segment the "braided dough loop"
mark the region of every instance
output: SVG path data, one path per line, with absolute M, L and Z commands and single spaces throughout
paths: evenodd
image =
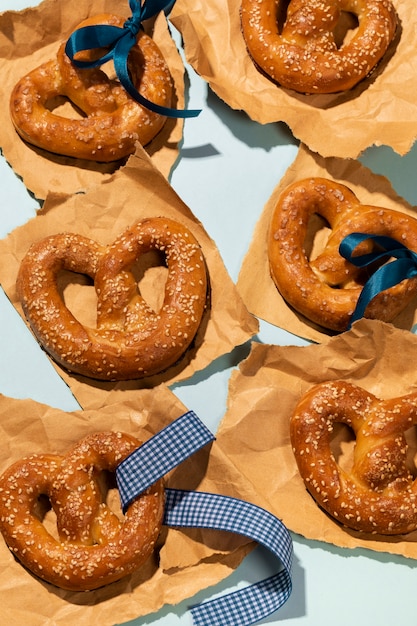
M 397 22 L 395 11 L 390 0 L 290 0 L 281 33 L 278 22 L 284 11 L 285 0 L 242 0 L 241 11 L 242 31 L 249 54 L 257 66 L 274 81 L 284 87 L 303 93 L 321 94 L 349 90 L 366 77 L 382 58 L 394 36 Z M 334 32 L 343 12 L 353 14 L 358 19 L 358 27 L 350 39 L 338 47 Z
M 283 298 L 297 311 L 322 327 L 337 331 L 347 330 L 366 277 L 364 271 L 345 260 L 339 253 L 340 242 L 350 233 L 359 232 L 393 237 L 413 251 L 417 251 L 417 220 L 405 214 L 389 209 L 361 204 L 353 192 L 347 186 L 319 177 L 304 179 L 288 186 L 279 197 L 271 220 L 268 237 L 268 251 L 271 275 Z M 397 285 L 378 294 L 367 306 L 365 317 L 390 322 L 404 309 L 417 293 L 417 280 L 413 278 L 402 281 Z M 305 248 L 310 219 L 314 214 L 320 215 L 330 225 L 331 231 L 324 249 L 312 260 Z M 370 252 L 373 244 L 366 240 L 357 249 L 357 255 Z
M 151 556 L 161 528 L 164 506 L 164 488 L 161 480 L 150 487 L 131 504 L 122 519 L 103 502 L 98 478 L 104 470 L 114 472 L 118 464 L 142 443 L 130 435 L 118 432 L 101 432 L 87 436 L 64 455 L 33 455 L 16 462 L 6 470 L 0 478 L 0 530 L 9 548 L 22 564 L 42 579 L 63 589 L 74 591 L 92 590 L 116 581 L 138 569 Z M 48 497 L 57 519 L 58 538 L 51 534 L 37 514 L 38 501 L 41 494 Z
M 119 160 L 133 153 L 138 142 L 143 145 L 148 144 L 163 127 L 166 118 L 147 109 L 131 98 L 117 80 L 109 79 L 102 69 L 77 69 L 65 53 L 65 42 L 59 48 L 56 59 L 45 63 L 22 78 L 13 89 L 10 101 L 10 110 L 13 123 L 20 136 L 29 143 L 52 153 L 100 162 L 110 162 Z M 128 63 L 134 85 L 142 96 L 160 106 L 170 107 L 172 100 L 172 82 L 168 68 L 160 50 L 152 39 L 141 30 L 130 53 Z M 49 109 L 49 104 L 64 96 L 84 114 L 81 119 L 69 118 Z M 113 15 L 103 14 L 84 21 L 77 28 L 98 24 L 112 25 L 122 27 L 125 19 Z M 87 53 L 82 57 L 85 61 L 93 53 Z
M 405 534 L 417 529 L 417 483 L 407 466 L 407 445 L 404 433 L 417 423 L 417 397 L 415 393 L 388 400 L 381 400 L 356 385 L 341 380 L 314 385 L 299 401 L 291 417 L 290 430 L 293 449 L 300 473 L 308 490 L 319 505 L 340 523 L 354 530 L 385 535 Z M 342 468 L 335 459 L 330 445 L 335 423 L 344 423 L 354 431 L 356 437 L 352 469 Z
M 200 325 L 206 304 L 207 286 L 206 266 L 200 246 L 190 230 L 175 220 L 159 217 L 140 220 L 119 236 L 113 244 L 104 247 L 87 238 L 72 233 L 53 235 L 33 244 L 22 261 L 17 278 L 17 291 L 25 314 L 38 340 L 50 355 L 65 368 L 73 372 L 101 380 L 122 380 L 143 378 L 163 371 L 178 361 L 192 342 Z M 97 296 L 97 328 L 87 327 L 77 320 L 64 303 L 57 282 L 62 269 L 87 275 L 93 280 Z M 134 273 L 134 263 L 149 250 L 164 255 L 167 266 L 167 276 L 162 307 L 155 312 L 139 293 Z

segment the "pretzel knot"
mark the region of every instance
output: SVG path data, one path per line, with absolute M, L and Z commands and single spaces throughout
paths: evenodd
M 321 94 L 349 90 L 366 77 L 384 56 L 395 34 L 397 21 L 394 8 L 389 0 L 288 0 L 242 0 L 241 11 L 242 31 L 249 54 L 257 66 L 274 81 L 284 87 L 303 93 Z M 340 42 L 338 31 L 344 32 L 340 25 L 346 17 L 355 18 L 352 25 Z
M 417 397 L 415 393 L 387 400 L 380 400 L 372 394 L 353 384 L 341 381 L 317 384 L 301 398 L 292 415 L 290 427 L 292 445 L 300 473 L 308 490 L 319 505 L 340 523 L 354 530 L 385 535 L 405 534 L 417 529 L 417 481 L 413 475 L 407 459 L 406 431 L 417 424 Z M 343 423 L 352 429 L 356 437 L 352 466 L 342 468 L 332 450 L 331 441 L 336 423 Z
M 339 254 L 340 243 L 348 234 L 356 232 L 388 236 L 398 241 L 411 250 L 417 251 L 417 220 L 407 215 L 390 209 L 362 204 L 351 190 L 345 186 L 322 178 L 310 178 L 294 183 L 285 189 L 279 198 L 271 220 L 268 238 L 268 248 L 271 276 L 284 299 L 297 311 L 310 320 L 326 328 L 338 331 L 346 330 L 367 277 L 365 271 L 353 265 Z M 391 322 L 417 294 L 417 279 L 409 278 L 375 296 L 366 308 L 365 317 Z M 308 247 L 310 219 L 316 214 L 323 218 L 331 230 L 327 241 L 313 257 Z M 363 254 L 371 251 L 375 245 L 371 242 L 365 241 L 358 246 L 355 254 Z
M 25 314 L 38 340 L 48 353 L 65 368 L 75 373 L 102 380 L 119 380 L 136 379 L 159 373 L 178 362 L 192 342 L 200 325 L 206 304 L 207 284 L 206 266 L 200 246 L 191 232 L 182 224 L 167 218 L 157 217 L 139 221 L 125 231 L 110 245 L 106 247 L 80 235 L 68 233 L 52 235 L 32 245 L 21 263 L 17 279 L 17 290 Z M 62 270 L 84 274 L 93 280 L 97 298 L 97 322 L 94 328 L 83 325 L 66 306 L 57 282 Z M 163 256 L 167 266 L 162 306 L 155 311 L 140 293 L 135 275 L 136 264 L 146 252 L 153 252 Z
M 13 89 L 10 101 L 10 110 L 13 123 L 20 136 L 30 144 L 56 154 L 101 162 L 117 161 L 133 153 L 137 143 L 146 145 L 156 136 L 166 121 L 165 117 L 146 108 L 133 99 L 120 84 L 118 80 L 112 79 L 101 69 L 77 69 L 66 54 L 64 42 L 59 48 L 56 59 L 46 62 L 23 77 Z M 168 67 L 161 52 L 153 40 L 141 30 L 137 36 L 137 42 L 129 53 L 128 66 L 135 87 L 143 97 L 159 106 L 170 107 L 172 98 L 172 82 Z M 77 28 L 99 24 L 123 27 L 125 19 L 108 13 L 84 20 Z M 63 98 L 70 101 L 74 109 L 72 117 L 62 114 L 54 106 Z M 94 52 L 88 51 L 80 60 L 90 60 Z M 81 111 L 82 117 L 74 115 L 77 110 Z
M 49 454 L 29 456 L 11 465 L 0 478 L 0 529 L 9 548 L 22 564 L 42 579 L 61 588 L 74 591 L 92 590 L 116 581 L 138 569 L 152 553 L 161 528 L 164 506 L 164 490 L 162 481 L 158 481 L 133 501 L 123 517 L 120 511 L 114 512 L 103 500 L 100 480 L 104 471 L 114 472 L 118 464 L 142 443 L 132 436 L 118 432 L 101 432 L 89 435 L 75 445 L 63 456 Z M 56 532 L 44 525 L 39 506 L 41 496 L 47 496 L 56 518 Z

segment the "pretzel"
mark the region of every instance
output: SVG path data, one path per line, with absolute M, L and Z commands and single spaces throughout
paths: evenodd
M 339 255 L 339 246 L 344 237 L 353 232 L 390 236 L 412 250 L 417 251 L 417 220 L 407 215 L 390 209 L 362 204 L 351 190 L 344 185 L 320 177 L 304 179 L 289 185 L 279 197 L 271 220 L 268 237 L 268 251 L 271 276 L 283 298 L 298 312 L 322 327 L 337 331 L 343 331 L 347 329 L 361 291 L 367 278 L 364 272 Z M 417 293 L 417 279 L 410 278 L 378 294 L 366 308 L 365 317 L 390 322 L 404 309 Z M 305 248 L 311 217 L 315 214 L 322 216 L 332 230 L 325 246 L 314 260 Z M 368 240 L 357 246 L 357 254 L 370 252 L 373 244 Z
M 383 57 L 395 34 L 397 21 L 395 11 L 390 0 L 290 0 L 289 4 L 283 0 L 241 0 L 241 19 L 242 31 L 249 54 L 257 67 L 272 80 L 285 88 L 308 94 L 334 93 L 351 89 L 371 72 Z M 347 14 L 352 14 L 360 25 L 341 44 L 336 34 L 338 23 Z
M 417 423 L 417 397 L 415 393 L 383 401 L 354 384 L 342 381 L 334 381 L 315 385 L 301 398 L 294 410 L 290 424 L 291 441 L 300 474 L 308 491 L 319 505 L 331 516 L 341 524 L 356 531 L 385 535 L 396 535 L 409 533 L 417 529 L 417 481 L 413 478 L 407 457 L 408 446 L 404 433 Z M 336 423 L 343 423 L 351 429 L 356 436 L 352 467 L 341 467 L 332 450 L 331 441 Z
M 66 233 L 49 236 L 32 245 L 20 265 L 17 280 L 17 291 L 24 312 L 38 340 L 48 353 L 67 370 L 92 378 L 106 380 L 138 379 L 161 372 L 177 362 L 191 344 L 200 325 L 206 303 L 207 282 L 205 262 L 199 244 L 188 228 L 169 218 L 157 217 L 140 220 L 125 231 L 109 246 L 102 246 L 90 239 L 77 234 Z M 93 280 L 97 298 L 97 328 L 87 327 L 77 320 L 64 303 L 57 281 L 62 269 L 87 275 Z M 167 265 L 167 276 L 162 307 L 154 311 L 138 291 L 134 270 L 136 261 L 149 250 L 164 255 Z
M 114 472 L 118 464 L 142 444 L 137 439 L 124 433 L 111 431 L 90 434 L 77 443 L 64 455 L 47 454 L 33 455 L 15 462 L 0 476 L 0 530 L 8 547 L 24 566 L 43 580 L 63 589 L 74 591 L 87 591 L 112 583 L 136 571 L 151 555 L 161 529 L 164 505 L 164 490 L 162 480 L 155 483 L 130 504 L 123 516 L 119 510 L 115 512 L 103 501 L 99 479 L 104 471 Z M 56 531 L 54 535 L 43 523 L 39 510 L 40 496 L 47 496 L 56 518 Z
M 11 118 L 18 133 L 28 143 L 52 153 L 100 162 L 110 162 L 119 160 L 133 153 L 138 142 L 143 145 L 148 144 L 162 128 L 166 120 L 164 116 L 153 112 L 135 101 L 116 80 L 110 79 L 104 71 L 98 68 L 90 69 L 77 69 L 65 53 L 65 42 L 58 49 L 57 58 L 46 62 L 23 77 L 13 89 L 10 100 Z M 153 40 L 141 30 L 136 43 L 131 50 L 128 61 L 129 70 L 136 88 L 142 96 L 160 106 L 170 107 L 172 98 L 172 87 L 170 73 L 161 52 Z M 74 115 L 70 118 L 50 109 L 53 102 L 62 97 L 68 100 L 84 114 L 81 119 Z M 115 15 L 103 14 L 84 21 L 77 28 L 99 24 L 123 27 L 124 19 Z M 92 52 L 86 52 L 82 60 L 90 59 Z

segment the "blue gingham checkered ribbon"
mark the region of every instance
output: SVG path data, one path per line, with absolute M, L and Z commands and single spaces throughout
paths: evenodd
M 207 444 L 214 440 L 214 436 L 193 411 L 189 411 L 171 423 L 133 452 L 119 465 L 116 471 L 116 479 L 124 512 L 133 500 L 148 487 L 153 484 L 191 455 Z
M 202 492 L 168 489 L 164 523 L 169 526 L 207 528 L 233 532 L 254 540 L 268 549 L 281 561 L 283 568 L 276 575 L 229 594 L 192 607 L 191 612 L 196 626 L 213 626 L 219 624 L 230 626 L 248 626 L 264 618 L 281 607 L 291 594 L 292 586 L 291 574 L 292 554 L 292 542 L 289 532 L 279 519 L 264 509 L 250 503 L 231 497 Z
M 369 277 L 362 290 L 349 324 L 351 324 L 362 317 L 370 301 L 379 293 L 398 284 L 403 280 L 417 276 L 417 254 L 393 238 L 386 236 L 372 235 L 364 233 L 351 233 L 343 239 L 339 247 L 340 254 L 351 263 L 360 268 L 366 267 L 378 261 L 384 262 L 392 258 L 396 259 L 380 267 Z M 358 255 L 353 254 L 358 245 L 365 240 L 371 240 L 380 248 L 368 254 Z
M 282 567 L 278 573 L 264 580 L 229 594 L 192 607 L 191 612 L 195 626 L 213 626 L 220 623 L 229 626 L 248 626 L 274 612 L 286 602 L 292 591 L 291 567 L 293 550 L 289 532 L 279 519 L 264 509 L 242 500 L 217 494 L 167 488 L 164 522 L 167 526 L 195 528 L 208 528 L 231 532 L 248 537 L 267 548 L 281 561 Z M 215 438 L 193 411 L 189 411 L 169 425 L 136 450 L 117 467 L 116 474 L 123 510 L 145 489 L 196 451 Z
M 92 25 L 82 27 L 73 32 L 66 43 L 65 52 L 75 66 L 79 68 L 91 68 L 100 66 L 113 59 L 115 72 L 121 84 L 131 97 L 143 106 L 156 113 L 167 117 L 178 118 L 196 117 L 202 111 L 198 110 L 178 110 L 158 105 L 148 100 L 139 93 L 132 82 L 128 66 L 129 52 L 135 44 L 143 21 L 156 15 L 161 11 L 169 8 L 172 4 L 172 0 L 129 0 L 129 4 L 132 14 L 121 28 L 117 26 L 104 24 Z M 90 50 L 97 50 L 103 48 L 109 50 L 96 60 L 84 61 L 75 59 L 78 52 Z

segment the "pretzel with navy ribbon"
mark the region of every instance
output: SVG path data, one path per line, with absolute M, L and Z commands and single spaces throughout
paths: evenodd
M 325 328 L 341 332 L 349 328 L 354 316 L 357 304 L 365 285 L 380 263 L 397 254 L 392 251 L 401 247 L 417 253 L 417 219 L 407 214 L 387 208 L 362 204 L 355 194 L 346 186 L 324 178 L 314 177 L 298 181 L 288 186 L 279 197 L 271 220 L 268 237 L 268 252 L 271 276 L 277 288 L 288 304 L 308 319 Z M 393 280 L 384 281 L 372 294 L 360 311 L 365 317 L 390 322 L 408 305 L 417 294 L 417 279 L 415 274 L 402 272 Z M 313 215 L 319 215 L 331 230 L 327 240 L 315 257 L 311 255 L 307 238 Z M 381 238 L 395 240 L 384 255 L 379 255 Z M 347 243 L 353 235 L 361 233 L 360 239 L 353 239 L 353 248 Z M 364 254 L 372 263 L 360 262 Z
M 116 162 L 133 153 L 138 143 L 145 146 L 158 134 L 164 125 L 167 117 L 184 117 L 197 115 L 199 111 L 178 111 L 172 108 L 173 86 L 168 66 L 157 44 L 146 34 L 141 26 L 142 20 L 154 15 L 163 7 L 160 2 L 148 0 L 143 7 L 138 0 L 129 0 L 133 15 L 127 20 L 114 14 L 100 14 L 84 20 L 66 42 L 61 43 L 55 58 L 34 69 L 18 81 L 11 94 L 10 103 L 11 118 L 18 134 L 29 144 L 56 154 L 99 162 Z M 84 115 L 68 117 L 50 108 L 50 103 L 61 97 L 68 99 Z M 116 78 L 110 78 L 99 66 L 113 59 Z

